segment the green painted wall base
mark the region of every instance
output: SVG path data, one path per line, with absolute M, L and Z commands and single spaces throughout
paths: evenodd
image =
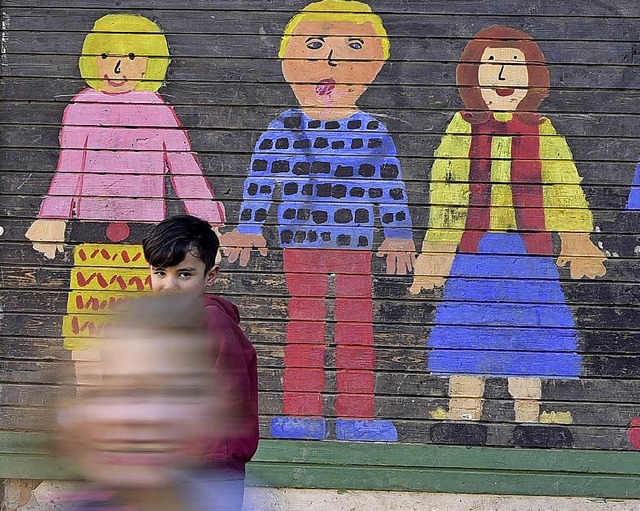
M 600 497 L 607 498 L 640 498 L 640 453 L 574 450 L 549 450 L 445 446 L 414 444 L 388 444 L 263 440 L 253 461 L 248 468 L 248 476 L 255 485 L 279 487 L 384 490 L 407 490 L 431 492 Z M 77 476 L 67 462 L 52 455 L 47 437 L 38 434 L 2 432 L 0 438 L 0 479 L 73 479 Z

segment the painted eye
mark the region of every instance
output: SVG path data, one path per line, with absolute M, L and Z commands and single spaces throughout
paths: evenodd
M 357 41 L 352 41 L 354 42 L 349 43 L 349 47 L 350 47 L 355 50 L 359 50 L 363 48 L 363 44 L 361 42 Z
M 516 60 L 518 59 L 518 56 L 516 55 L 514 55 L 513 59 Z
M 313 40 L 315 41 L 311 41 L 306 44 L 307 48 L 314 50 L 318 50 L 318 49 L 322 48 L 323 44 L 322 42 L 318 40 Z
M 491 54 L 488 58 L 488 60 L 493 60 L 496 58 L 492 55 Z
M 102 52 L 101 57 L 103 60 L 107 59 L 108 55 L 106 53 L 103 53 Z
M 129 52 L 128 57 L 130 60 L 134 60 L 136 56 L 134 53 L 130 53 Z

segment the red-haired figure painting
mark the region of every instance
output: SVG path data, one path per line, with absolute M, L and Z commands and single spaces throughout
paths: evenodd
M 549 119 L 536 112 L 551 86 L 544 54 L 529 34 L 503 26 L 494 26 L 480 31 L 466 47 L 457 68 L 457 85 L 466 109 L 455 114 L 436 152 L 431 177 L 429 226 L 416 267 L 412 293 L 444 286 L 443 297 L 436 310 L 435 324 L 428 337 L 428 367 L 432 374 L 449 377 L 449 406 L 432 411 L 433 418 L 478 421 L 482 419 L 484 386 L 487 377 L 507 378 L 517 423 L 572 422 L 569 412 L 540 411 L 541 379 L 576 379 L 582 374 L 575 321 L 560 286 L 558 267 L 569 266 L 571 279 L 594 278 L 605 274 L 604 256 L 589 238 L 594 224 L 566 139 L 557 134 Z M 561 249 L 555 262 L 552 233 L 559 233 Z

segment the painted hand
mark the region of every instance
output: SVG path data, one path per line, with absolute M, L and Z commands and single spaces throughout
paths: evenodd
M 49 259 L 54 259 L 57 252 L 63 253 L 63 245 L 66 226 L 66 220 L 54 219 L 37 219 L 30 227 L 24 236 L 33 242 L 33 249 L 43 254 Z
M 386 273 L 391 274 L 404 275 L 412 271 L 416 255 L 415 245 L 412 239 L 404 239 L 386 238 L 379 247 L 377 254 L 378 257 L 386 257 Z
M 417 257 L 415 267 L 413 284 L 409 290 L 411 294 L 417 294 L 424 290 L 430 290 L 444 285 L 445 279 L 449 274 L 455 257 L 456 245 L 448 243 L 428 242 L 424 242 L 422 249 L 422 254 Z
M 266 247 L 266 239 L 260 234 L 248 234 L 240 232 L 236 229 L 228 233 L 224 234 L 220 237 L 222 249 L 231 264 L 239 259 L 239 265 L 245 267 L 248 263 L 252 249 L 257 249 L 262 256 L 266 256 L 268 251 Z
M 604 276 L 606 272 L 606 268 L 604 264 L 606 257 L 593 243 L 590 239 L 588 233 L 560 233 L 561 243 L 561 251 L 557 261 L 558 267 L 563 267 L 569 264 L 571 278 L 576 279 L 584 277 L 592 279 L 596 277 Z

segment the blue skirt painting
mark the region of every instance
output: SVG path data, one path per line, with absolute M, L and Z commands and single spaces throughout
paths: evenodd
M 426 343 L 430 349 L 427 368 L 435 375 L 474 375 L 491 377 L 578 378 L 581 372 L 581 359 L 577 352 L 578 337 L 572 312 L 566 304 L 554 258 L 549 256 L 528 255 L 522 238 L 516 233 L 487 233 L 480 241 L 478 254 L 457 253 L 443 291 L 443 300 L 436 309 L 435 324 Z
M 640 210 L 640 163 L 636 166 L 635 175 L 633 182 L 626 207 L 627 210 L 636 211 Z

